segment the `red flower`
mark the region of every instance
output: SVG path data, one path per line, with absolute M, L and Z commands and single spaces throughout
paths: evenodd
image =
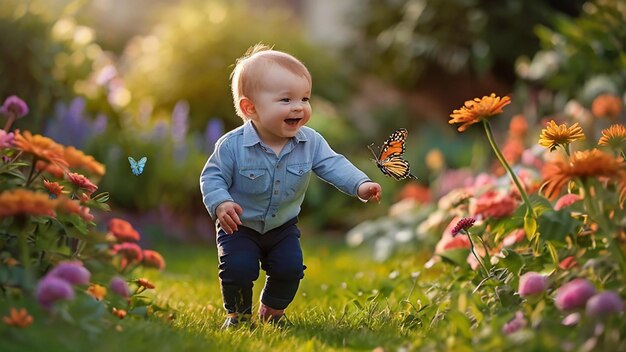
M 514 198 L 507 194 L 499 193 L 495 191 L 488 191 L 477 199 L 475 201 L 470 208 L 470 214 L 477 216 L 481 216 L 484 218 L 499 218 L 508 216 L 514 213 L 517 207 L 517 203 Z
M 122 256 L 121 265 L 122 269 L 126 268 L 128 264 L 136 262 L 141 262 L 143 258 L 142 250 L 137 244 L 128 242 L 123 243 L 114 245 L 113 248 L 113 254 Z
M 156 268 L 160 270 L 164 269 L 165 265 L 165 262 L 161 254 L 153 250 L 143 250 L 142 254 L 143 256 L 142 264 L 146 267 L 152 267 Z
M 472 218 L 461 218 L 451 232 L 452 236 L 455 237 L 459 232 L 463 231 L 465 232 L 474 225 L 476 219 Z
M 140 239 L 140 235 L 133 227 L 129 222 L 122 219 L 116 218 L 112 218 L 108 223 L 108 227 L 109 233 L 115 237 L 119 242 L 138 242 Z

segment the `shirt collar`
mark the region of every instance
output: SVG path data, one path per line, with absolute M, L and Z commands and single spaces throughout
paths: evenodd
M 243 128 L 243 146 L 246 147 L 253 146 L 262 142 L 258 134 L 251 121 L 245 121 Z M 302 141 L 307 141 L 308 139 L 305 134 L 301 128 L 294 137 L 295 142 L 298 143 Z

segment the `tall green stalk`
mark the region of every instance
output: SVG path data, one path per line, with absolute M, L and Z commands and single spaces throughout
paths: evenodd
M 503 166 L 504 167 L 516 186 L 526 206 L 531 217 L 536 221 L 537 217 L 527 194 L 519 179 L 506 160 L 503 155 L 496 143 L 494 139 L 492 131 L 488 120 L 483 118 L 483 124 L 487 137 L 492 148 L 498 159 Z

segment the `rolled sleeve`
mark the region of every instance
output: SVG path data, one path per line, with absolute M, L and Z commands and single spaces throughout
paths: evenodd
M 221 203 L 234 200 L 228 191 L 231 185 L 232 175 L 234 167 L 234 155 L 230 146 L 229 140 L 225 138 L 217 142 L 214 152 L 207 161 L 202 171 L 200 178 L 200 186 L 204 205 L 212 218 L 216 220 L 216 209 Z
M 313 171 L 323 180 L 333 185 L 341 191 L 352 196 L 357 196 L 358 187 L 365 182 L 370 181 L 369 177 L 355 166 L 344 156 L 335 152 L 321 135 L 316 132 L 316 142 L 317 142 L 314 162 L 313 163 Z

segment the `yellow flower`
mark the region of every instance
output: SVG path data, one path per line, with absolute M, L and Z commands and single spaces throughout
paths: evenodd
M 471 125 L 479 122 L 487 118 L 501 113 L 504 106 L 510 104 L 510 97 L 506 96 L 500 98 L 493 93 L 489 96 L 484 96 L 481 98 L 477 98 L 465 102 L 464 106 L 457 110 L 454 110 L 450 117 L 449 124 L 459 123 L 463 124 L 458 129 L 459 132 L 463 132 Z
M 582 128 L 576 123 L 570 127 L 567 127 L 566 124 L 557 125 L 552 119 L 541 132 L 539 143 L 540 145 L 550 149 L 552 151 L 556 149 L 560 145 L 564 147 L 570 143 L 577 140 L 581 140 L 585 138 Z
M 570 158 L 569 162 L 562 160 L 557 160 L 546 165 L 542 171 L 544 180 L 543 192 L 548 198 L 553 199 L 558 196 L 563 186 L 575 178 L 584 179 L 590 177 L 623 178 L 624 170 L 626 163 L 620 158 L 616 158 L 609 154 L 597 149 L 578 151 Z
M 602 130 L 602 136 L 599 141 L 597 145 L 604 146 L 608 146 L 617 149 L 626 148 L 626 127 L 620 124 L 615 124 L 606 129 Z
M 87 293 L 89 294 L 97 300 L 100 301 L 106 296 L 107 290 L 106 288 L 100 285 L 96 284 L 92 284 L 87 288 Z
M 32 324 L 33 320 L 32 316 L 28 314 L 27 310 L 23 308 L 18 311 L 17 309 L 11 308 L 9 316 L 3 317 L 3 322 L 10 326 L 14 326 L 22 328 L 25 328 Z

